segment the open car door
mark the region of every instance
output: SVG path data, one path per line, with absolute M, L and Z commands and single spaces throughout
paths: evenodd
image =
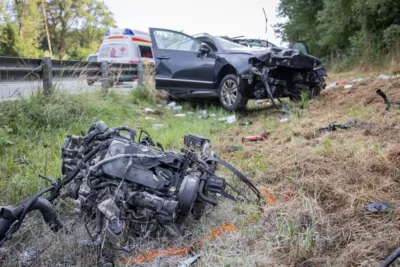
M 173 91 L 184 91 L 209 90 L 214 88 L 214 80 L 215 54 L 210 51 L 206 51 L 202 50 L 201 42 L 192 36 L 176 31 L 158 28 L 149 28 L 152 43 L 152 47 L 155 61 L 155 72 L 156 88 L 159 89 Z

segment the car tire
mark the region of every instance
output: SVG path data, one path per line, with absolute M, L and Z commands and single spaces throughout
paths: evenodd
M 240 85 L 238 82 L 237 76 L 233 74 L 227 74 L 222 80 L 219 86 L 218 94 L 220 103 L 223 107 L 225 109 L 229 111 L 235 111 L 243 109 L 247 106 L 248 99 L 243 93 L 240 89 Z

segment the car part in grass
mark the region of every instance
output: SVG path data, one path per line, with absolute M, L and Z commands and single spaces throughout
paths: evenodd
M 328 127 L 326 127 L 318 129 L 318 132 L 322 133 L 325 132 L 330 132 L 335 131 L 339 129 L 347 129 L 351 127 L 355 124 L 355 122 L 350 120 L 350 121 L 347 122 L 343 124 L 329 124 Z
M 382 267 L 388 267 L 392 265 L 400 256 L 400 248 L 398 248 L 390 255 L 389 255 L 381 266 Z
M 242 144 L 243 144 L 247 141 L 253 141 L 251 142 L 258 141 L 264 141 L 264 136 L 260 135 L 261 136 L 251 136 L 243 137 L 242 140 Z
M 391 104 L 386 95 L 382 90 L 378 88 L 376 91 L 377 94 L 383 98 L 386 106 L 385 109 L 387 111 L 391 110 L 390 109 Z M 394 103 L 396 104 L 395 109 L 400 109 L 400 103 L 396 102 L 398 103 Z
M 18 229 L 28 212 L 35 209 L 41 209 L 40 203 L 45 203 L 50 210 L 44 210 L 47 215 L 43 217 L 56 231 L 63 226 L 49 204 L 60 197 L 73 199 L 77 205 L 76 211 L 84 217 L 86 228 L 93 242 L 98 244 L 106 239 L 113 245 L 120 249 L 127 248 L 130 237 L 141 236 L 168 236 L 176 237 L 180 235 L 180 227 L 188 216 L 192 215 L 196 219 L 200 219 L 206 203 L 218 205 L 218 196 L 223 196 L 233 200 L 250 200 L 238 190 L 232 190 L 239 195 L 235 197 L 227 192 L 234 187 L 223 178 L 214 174 L 218 163 L 234 173 L 239 179 L 247 185 L 257 198 L 256 203 L 260 198 L 260 194 L 256 187 L 242 174 L 228 163 L 220 159 L 210 148 L 210 140 L 198 135 L 189 135 L 184 137 L 185 148 L 179 153 L 165 151 L 160 143 L 154 142 L 147 132 L 142 131 L 136 141 L 136 131 L 128 126 L 109 128 L 102 120 L 89 127 L 88 131 L 80 136 L 67 134 L 62 146 L 62 173 L 65 177 L 54 182 L 49 178 L 40 176 L 53 184 L 14 209 L 2 209 L 3 220 L 14 219 L 12 226 L 8 221 L 0 221 L 1 240 L 7 240 Z M 38 198 L 45 193 L 51 193 L 47 199 Z
M 37 210 L 42 214 L 43 219 L 49 226 L 52 230 L 56 232 L 64 227 L 63 223 L 60 220 L 56 212 L 49 201 L 47 199 L 38 197 L 31 201 L 31 200 L 26 201 L 15 207 L 2 207 L 0 210 L 0 247 L 7 239 L 11 238 L 11 232 L 15 232 L 20 227 L 18 223 L 21 218 L 23 213 L 27 214 L 32 211 Z M 10 232 L 10 228 L 12 231 Z
M 385 110 L 388 111 L 390 110 L 390 102 L 387 97 L 385 93 L 380 89 L 378 89 L 377 88 L 376 93 L 384 99 L 385 105 L 386 105 Z

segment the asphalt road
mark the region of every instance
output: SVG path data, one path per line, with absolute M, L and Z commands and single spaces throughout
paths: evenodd
M 26 81 L 22 82 L 20 81 L 14 82 L 8 81 L 6 82 L 0 82 L 0 101 L 17 99 L 21 97 L 26 97 L 37 90 L 42 87 L 42 81 Z M 91 86 L 87 84 L 86 80 L 76 79 L 54 79 L 53 84 L 57 90 L 67 91 L 74 94 L 76 93 L 88 91 L 88 92 L 101 89 L 101 83 L 97 82 Z M 112 86 L 112 90 L 124 91 L 128 91 L 135 87 L 137 83 L 129 82 L 125 82 L 121 85 Z

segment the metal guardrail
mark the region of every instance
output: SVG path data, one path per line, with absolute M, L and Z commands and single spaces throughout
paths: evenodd
M 43 89 L 45 93 L 51 93 L 53 85 L 53 75 L 59 77 L 67 78 L 68 77 L 77 77 L 86 76 L 88 80 L 95 81 L 101 81 L 103 88 L 109 88 L 114 81 L 134 81 L 137 77 L 139 85 L 143 85 L 143 79 L 144 73 L 142 64 L 128 64 L 101 62 L 78 61 L 70 60 L 52 60 L 48 57 L 41 59 L 14 57 L 0 57 L 0 81 L 15 81 L 38 80 L 43 80 Z

